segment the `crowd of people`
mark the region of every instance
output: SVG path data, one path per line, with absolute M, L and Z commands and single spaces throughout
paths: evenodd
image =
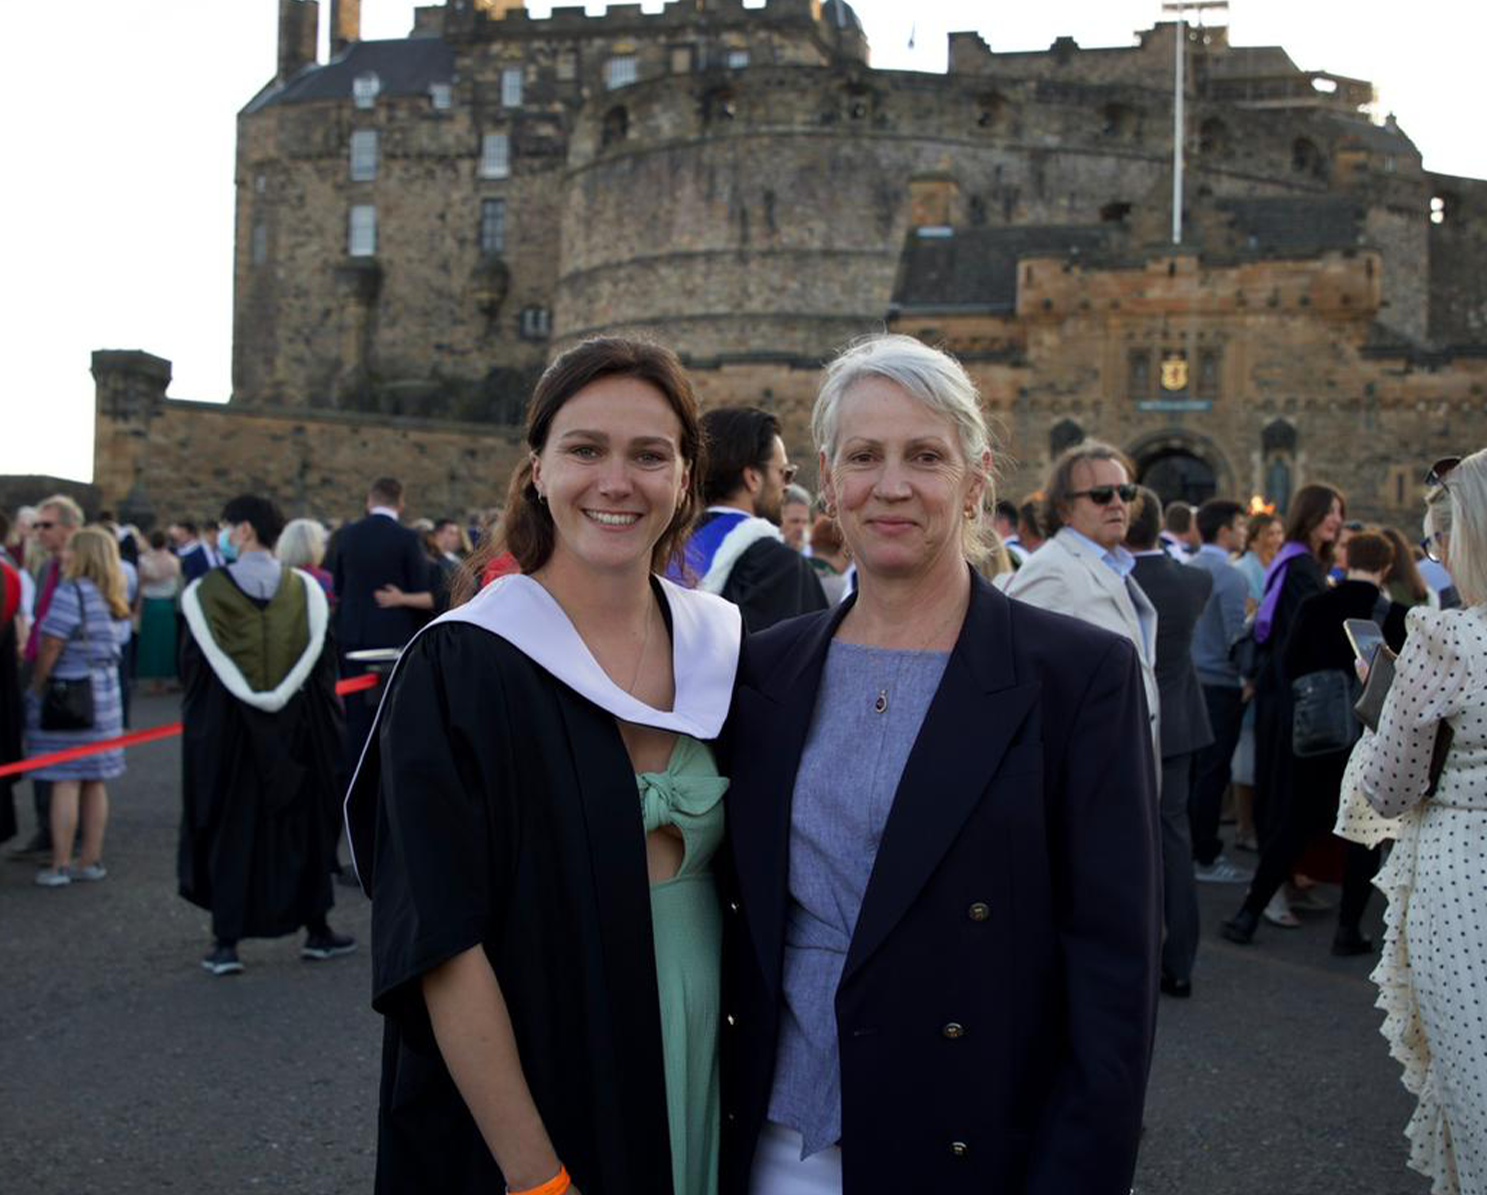
M 1409 1160 L 1444 1192 L 1487 1191 L 1487 1029 L 1471 1011 L 1483 998 L 1487 772 L 1487 452 L 1430 468 L 1423 537 L 1349 519 L 1345 494 L 1320 481 L 1299 488 L 1279 513 L 1236 495 L 1163 503 L 1117 447 L 1086 440 L 1059 456 L 1039 491 L 1018 503 L 995 497 L 995 449 L 972 382 L 954 358 L 904 336 L 874 336 L 827 367 L 812 418 L 820 496 L 800 486 L 774 414 L 749 407 L 701 410 L 683 367 L 664 347 L 615 337 L 582 343 L 553 361 L 529 403 L 525 457 L 498 511 L 405 524 L 404 488 L 390 476 L 371 483 L 362 516 L 339 525 L 282 515 L 268 495 L 238 496 L 212 520 L 141 533 L 55 495 L 4 526 L 0 760 L 112 739 L 128 721 L 128 693 L 180 688 L 184 725 L 179 893 L 211 914 L 210 973 L 241 972 L 240 941 L 304 931 L 306 959 L 334 959 L 357 945 L 328 924 L 335 872 L 363 886 L 374 904 L 374 1005 L 386 1016 L 378 1188 L 757 1195 L 977 1188 L 1125 1193 L 1133 1173 L 1159 997 L 1192 999 L 1203 938 L 1197 884 L 1244 889 L 1220 936 L 1245 947 L 1335 906 L 1334 955 L 1375 955 L 1363 918 L 1373 886 L 1389 896 L 1377 982 L 1387 1038 L 1417 1103 Z M 115 748 L 33 770 L 34 837 L 15 851 L 51 889 L 103 879 L 108 784 L 126 765 Z M 20 833 L 8 782 L 0 781 L 0 840 Z M 371 670 L 381 684 L 338 697 L 335 684 Z

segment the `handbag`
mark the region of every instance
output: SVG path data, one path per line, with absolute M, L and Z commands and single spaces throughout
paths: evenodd
M 1361 725 L 1354 713 L 1356 680 L 1340 669 L 1325 669 L 1296 678 L 1292 683 L 1294 714 L 1292 728 L 1292 753 L 1299 758 L 1348 750 L 1359 736 Z
M 40 729 L 47 731 L 72 731 L 92 729 L 96 721 L 91 675 L 80 678 L 68 678 L 48 677 L 43 690 L 40 714 Z M 82 632 L 85 646 L 89 643 L 87 625 L 85 596 L 77 585 Z

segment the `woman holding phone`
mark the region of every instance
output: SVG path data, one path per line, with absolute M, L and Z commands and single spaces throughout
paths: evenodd
M 1344 580 L 1332 588 L 1307 598 L 1300 606 L 1280 662 L 1287 685 L 1308 674 L 1336 670 L 1352 677 L 1355 654 L 1343 624 L 1352 618 L 1380 624 L 1384 641 L 1395 653 L 1404 645 L 1406 608 L 1391 601 L 1382 589 L 1393 562 L 1393 550 L 1386 537 L 1376 532 L 1356 532 L 1348 542 L 1348 569 Z M 1335 822 L 1341 784 L 1350 748 L 1339 751 L 1294 758 L 1294 794 L 1250 888 L 1247 904 L 1264 906 L 1285 881 L 1313 835 L 1324 833 Z M 1331 953 L 1344 956 L 1371 953 L 1374 944 L 1362 935 L 1359 927 L 1379 864 L 1379 851 L 1348 842 L 1345 859 L 1343 890 Z
M 708 1195 L 716 1189 L 719 1121 L 717 1051 L 721 917 L 710 861 L 722 838 L 722 779 L 710 749 L 729 707 L 740 642 L 739 611 L 721 598 L 681 589 L 658 576 L 677 554 L 699 505 L 703 450 L 696 398 L 675 354 L 648 343 L 611 338 L 586 341 L 555 359 L 536 385 L 525 432 L 529 455 L 511 481 L 502 534 L 465 564 L 452 608 L 409 643 L 393 675 L 347 803 L 356 865 L 373 898 L 373 1004 L 385 1017 L 377 1190 L 612 1195 Z M 473 592 L 489 558 L 508 549 L 522 570 Z
M 1426 476 L 1430 491 L 1426 533 L 1431 552 L 1452 568 L 1464 605 L 1456 609 L 1414 608 L 1408 615 L 1409 634 L 1380 714 L 1377 733 L 1365 733 L 1355 749 L 1346 779 L 1381 816 L 1398 821 L 1388 827 L 1398 839 L 1377 883 L 1389 898 L 1382 958 L 1372 974 L 1386 1018 L 1381 1029 L 1418 1105 L 1406 1129 L 1410 1167 L 1432 1179 L 1434 1193 L 1449 1195 L 1487 1190 L 1487 1027 L 1479 1013 L 1487 998 L 1487 810 L 1487 450 L 1441 462 Z

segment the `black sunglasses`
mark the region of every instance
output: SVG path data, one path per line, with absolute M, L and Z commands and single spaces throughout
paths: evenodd
M 1445 479 L 1460 463 L 1462 458 L 1454 456 L 1447 456 L 1435 462 L 1428 471 L 1425 478 L 1426 488 L 1444 484 Z
M 1072 499 L 1087 497 L 1097 505 L 1104 506 L 1109 505 L 1115 496 L 1119 496 L 1123 503 L 1129 504 L 1134 501 L 1138 492 L 1138 486 L 1129 483 L 1117 486 L 1098 486 L 1082 491 L 1073 492 L 1068 496 Z
M 57 525 L 54 521 L 41 520 L 32 522 L 31 527 L 34 530 L 47 530 Z

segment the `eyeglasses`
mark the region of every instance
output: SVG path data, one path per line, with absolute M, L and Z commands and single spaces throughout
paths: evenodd
M 1420 546 L 1428 560 L 1435 563 L 1443 563 L 1443 555 L 1439 547 L 1442 537 L 1438 532 L 1420 541 Z
M 1069 496 L 1071 500 L 1087 496 L 1095 505 L 1108 506 L 1117 495 L 1123 503 L 1129 504 L 1135 500 L 1139 488 L 1133 484 L 1124 484 L 1117 486 L 1098 486 L 1082 491 L 1073 492 Z
M 42 531 L 48 530 L 57 525 L 57 522 L 46 520 L 38 520 L 31 524 L 32 529 Z
M 1425 484 L 1427 488 L 1444 484 L 1445 479 L 1460 463 L 1462 458 L 1455 456 L 1447 456 L 1435 462 L 1428 471 L 1425 478 Z

